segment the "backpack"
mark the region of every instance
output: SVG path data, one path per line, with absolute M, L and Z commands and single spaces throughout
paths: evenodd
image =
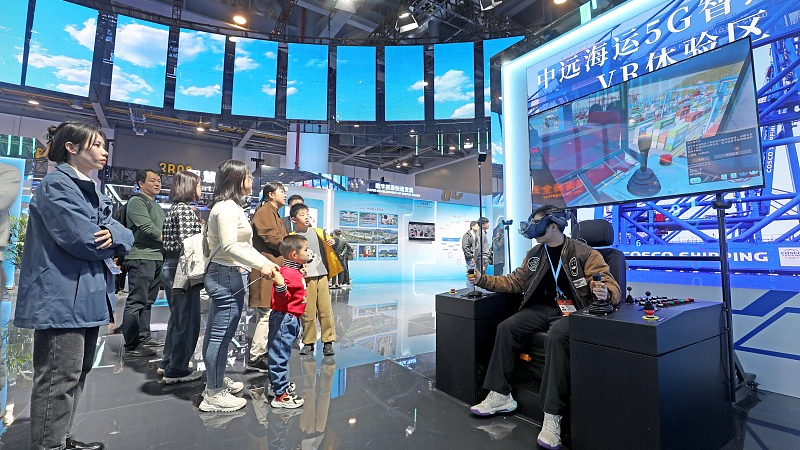
M 131 229 L 133 232 L 135 228 L 132 223 L 130 226 L 127 222 L 127 207 L 129 203 L 130 199 L 137 196 L 142 198 L 142 194 L 133 194 L 123 206 L 112 215 L 112 218 L 118 222 L 125 227 Z M 118 264 L 123 264 L 125 255 L 121 253 L 117 253 L 114 257 L 118 259 Z M 145 201 L 148 213 L 148 215 L 151 211 L 152 206 L 150 202 Z

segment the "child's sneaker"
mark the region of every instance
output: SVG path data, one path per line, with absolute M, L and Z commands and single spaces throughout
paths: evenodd
M 293 409 L 298 408 L 302 406 L 304 402 L 303 398 L 300 397 L 294 393 L 290 393 L 287 391 L 280 395 L 281 396 L 276 396 L 271 402 L 271 406 L 275 408 L 280 408 Z
M 296 391 L 296 384 L 293 382 L 288 382 L 285 392 L 292 394 Z M 272 388 L 270 383 L 268 386 L 268 397 L 275 397 L 275 394 Z

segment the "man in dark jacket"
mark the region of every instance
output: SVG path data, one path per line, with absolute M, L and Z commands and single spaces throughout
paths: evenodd
M 134 357 L 154 356 L 156 352 L 147 346 L 159 346 L 164 344 L 151 336 L 150 327 L 151 308 L 158 295 L 160 283 L 160 275 L 163 264 L 163 243 L 162 230 L 165 217 L 164 211 L 155 201 L 155 197 L 159 194 L 161 187 L 160 175 L 150 170 L 138 171 L 136 182 L 141 195 L 130 198 L 127 205 L 126 218 L 127 225 L 133 232 L 135 240 L 133 248 L 125 259 L 125 266 L 128 274 L 129 292 L 125 306 L 122 330 L 125 342 L 123 356 Z
M 461 243 L 462 249 L 467 267 L 470 268 L 474 268 L 474 256 L 475 242 L 478 235 L 477 235 L 479 228 L 477 221 L 470 221 L 470 229 L 462 236 Z
M 284 217 L 281 218 L 281 220 L 287 233 L 291 232 L 296 231 L 295 227 L 288 212 L 290 208 L 296 204 L 300 204 L 304 203 L 304 199 L 301 195 L 297 194 L 292 194 L 286 201 L 286 210 L 287 212 Z
M 583 243 L 566 237 L 563 232 L 567 222 L 566 213 L 555 206 L 545 205 L 534 212 L 528 222 L 526 237 L 535 238 L 538 244 L 527 253 L 522 265 L 507 276 L 488 276 L 476 273 L 474 284 L 490 291 L 524 293 L 519 311 L 498 326 L 493 350 L 483 386 L 490 391 L 485 400 L 470 409 L 473 414 L 484 416 L 516 410 L 517 402 L 512 398 L 509 377 L 514 367 L 515 354 L 533 333 L 546 331 L 548 335 L 545 344 L 545 362 L 540 393 L 540 400 L 545 417 L 538 441 L 543 448 L 556 449 L 561 447 L 560 422 L 569 398 L 569 314 L 591 304 L 595 298 L 617 305 L 620 299 L 620 289 L 600 253 Z M 601 274 L 601 282 L 591 281 L 594 274 Z

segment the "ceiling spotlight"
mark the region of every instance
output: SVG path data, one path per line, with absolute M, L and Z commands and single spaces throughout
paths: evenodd
M 422 165 L 421 161 L 419 157 L 415 157 L 413 160 L 413 165 L 416 167 L 421 167 Z
M 354 13 L 356 12 L 355 1 L 353 0 L 337 0 L 335 4 L 335 8 L 347 12 Z
M 230 42 L 234 42 L 234 43 L 238 42 L 238 37 L 236 36 L 229 36 L 228 39 Z
M 396 30 L 401 33 L 404 33 L 415 29 L 419 27 L 419 26 L 416 20 L 413 16 L 410 9 L 403 8 L 400 13 L 396 22 Z
M 353 128 L 360 128 L 360 126 L 361 125 L 357 124 L 352 125 L 355 127 Z
M 564 3 L 567 1 L 565 0 L 554 0 L 555 5 L 556 4 L 560 4 L 559 5 Z
M 31 99 L 27 101 L 29 102 L 28 103 L 32 105 L 39 105 L 40 103 L 38 101 Z
M 406 161 L 404 161 L 400 164 L 404 167 L 408 167 L 409 163 Z
M 486 11 L 492 9 L 502 3 L 503 0 L 479 0 L 480 6 L 482 11 Z M 555 0 L 557 4 L 558 2 L 559 4 L 559 0 Z
M 400 162 L 396 163 L 395 167 L 399 169 L 400 168 L 402 167 L 400 163 L 398 163 Z
M 466 149 L 471 149 L 473 148 L 473 144 L 471 141 L 467 140 L 468 141 L 465 141 L 463 146 L 465 150 Z
M 247 19 L 246 18 L 243 14 L 240 13 L 233 16 L 233 22 L 238 25 L 242 26 L 246 24 L 247 23 Z
M 199 132 L 204 132 L 205 130 L 205 128 L 201 126 L 199 126 L 195 129 Z

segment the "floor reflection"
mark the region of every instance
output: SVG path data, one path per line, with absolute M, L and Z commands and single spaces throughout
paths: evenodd
M 249 401 L 245 409 L 231 413 L 205 413 L 198 410 L 204 380 L 165 386 L 155 372 L 160 354 L 153 358 L 122 358 L 122 338 L 111 325 L 101 331 L 93 370 L 89 375 L 73 432 L 83 440 L 104 442 L 109 449 L 304 449 L 436 449 L 453 447 L 467 449 L 533 449 L 539 427 L 514 415 L 483 419 L 470 416 L 466 406 L 435 390 L 435 294 L 463 284 L 460 280 L 422 283 L 355 285 L 351 288 L 331 291 L 338 339 L 333 357 L 323 357 L 320 350 L 308 357 L 300 357 L 295 347 L 290 362 L 290 377 L 306 404 L 297 410 L 275 409 L 269 403 L 267 374 L 243 371 L 248 337 L 253 331 L 252 314 L 246 312 L 230 354 L 229 376 L 246 384 L 242 396 Z M 13 297 L 7 297 L 0 305 L 0 317 L 5 381 L 0 386 L 0 406 L 4 412 L 0 438 L 0 449 L 28 449 L 32 332 L 7 325 L 12 313 Z M 800 399 L 763 392 L 753 397 L 753 407 L 741 416 L 739 436 L 724 449 L 800 449 Z M 152 328 L 162 340 L 168 313 L 166 306 L 154 307 Z M 197 368 L 204 366 L 198 349 L 193 360 Z M 118 312 L 124 300 L 119 298 Z

